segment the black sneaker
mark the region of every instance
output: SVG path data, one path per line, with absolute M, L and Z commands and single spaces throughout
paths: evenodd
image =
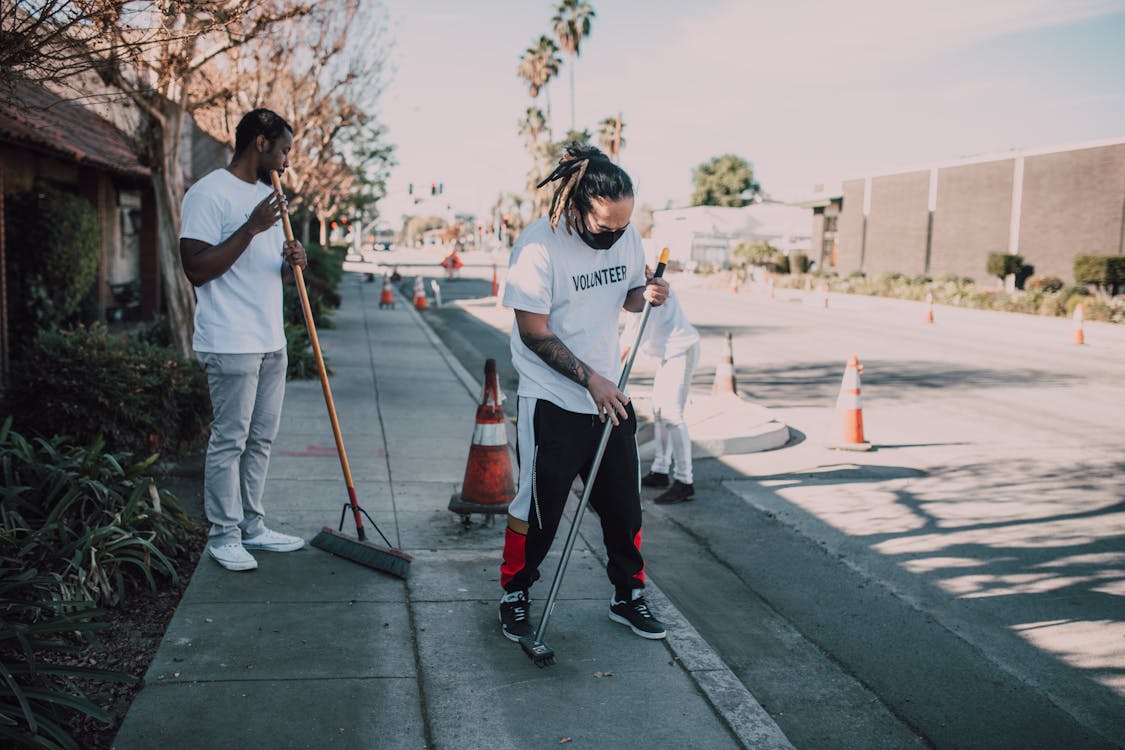
M 642 487 L 661 488 L 669 487 L 669 475 L 666 473 L 650 472 L 640 479 Z
M 657 504 L 675 504 L 690 501 L 694 499 L 694 488 L 692 483 L 684 483 L 676 480 L 669 489 L 655 498 L 654 501 Z
M 643 596 L 637 596 L 627 602 L 617 600 L 616 595 L 611 603 L 609 618 L 615 622 L 629 626 L 635 634 L 647 639 L 662 639 L 666 637 L 666 631 L 663 625 L 652 614 Z
M 529 608 L 530 604 L 526 590 L 520 590 L 503 595 L 499 610 L 499 619 L 504 637 L 517 642 L 522 638 L 531 636 L 533 632 L 529 617 Z

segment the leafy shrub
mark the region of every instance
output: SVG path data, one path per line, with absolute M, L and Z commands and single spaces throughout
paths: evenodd
M 790 258 L 783 253 L 779 252 L 774 255 L 772 262 L 775 273 L 782 274 L 790 274 L 791 271 Z
M 41 330 L 12 371 L 10 391 L 12 410 L 21 429 L 43 435 L 68 435 L 80 443 L 89 443 L 101 435 L 112 451 L 128 451 L 141 456 L 157 451 L 175 454 L 193 447 L 205 433 L 210 417 L 209 393 L 205 375 L 195 362 L 181 359 L 172 351 L 129 336 L 112 335 L 101 325 L 82 327 L 69 331 Z
M 108 454 L 99 440 L 84 448 L 62 437 L 28 440 L 13 430 L 10 416 L 0 428 L 0 468 L 6 485 L 0 501 L 0 671 L 0 738 L 5 746 L 78 748 L 65 729 L 66 711 L 76 711 L 107 723 L 113 719 L 83 694 L 73 679 L 133 681 L 129 675 L 60 663 L 58 655 L 79 652 L 103 626 L 103 606 L 120 604 L 129 590 L 145 584 L 154 589 L 157 575 L 175 580 L 177 573 L 170 557 L 180 553 L 193 526 L 168 492 L 158 491 L 147 473 L 156 457 L 131 465 L 127 454 Z
M 1080 255 L 1075 258 L 1073 266 L 1074 277 L 1077 283 L 1095 285 L 1101 291 L 1116 294 L 1117 289 L 1125 285 L 1125 256 L 1117 255 Z
M 1029 291 L 1039 291 L 1051 293 L 1059 292 L 1065 285 L 1062 279 L 1051 276 L 1043 276 L 1031 275 L 1024 284 L 1024 288 Z
M 306 277 L 310 274 L 316 278 L 321 280 L 327 289 L 336 290 L 343 276 L 343 264 L 347 250 L 346 246 L 338 246 L 330 245 L 327 249 L 313 242 L 306 249 L 308 261 L 308 266 L 304 273 Z M 337 301 L 332 307 L 338 307 L 341 302 Z
M 304 324 L 294 324 L 287 321 L 284 325 L 287 344 L 287 353 L 288 357 L 287 374 L 287 379 L 307 379 L 318 377 L 315 355 L 311 347 L 311 342 Z
M 0 570 L 0 669 L 6 678 L 0 681 L 0 739 L 5 747 L 29 747 L 79 749 L 65 728 L 68 711 L 76 711 L 108 724 L 113 718 L 88 698 L 72 681 L 76 678 L 105 681 L 132 682 L 137 679 L 127 674 L 56 663 L 58 654 L 71 654 L 79 650 L 83 641 L 89 643 L 97 631 L 105 628 L 104 611 L 87 604 L 65 606 L 32 598 L 37 590 L 50 584 L 53 578 L 38 571 L 25 569 L 16 562 L 5 560 Z
M 732 255 L 741 265 L 763 266 L 769 263 L 779 251 L 767 242 L 758 241 L 750 243 L 741 243 L 734 248 Z
M 30 336 L 20 338 L 18 331 L 58 326 L 68 321 L 79 309 L 96 280 L 100 251 L 100 224 L 96 211 L 86 199 L 41 184 L 31 191 L 14 194 L 5 198 L 8 246 L 21 302 L 17 312 L 23 324 L 14 328 L 20 347 Z
M 1000 253 L 994 252 L 988 254 L 986 266 L 987 273 L 998 278 L 1002 281 L 1009 275 L 1018 274 L 1024 263 L 1024 259 L 1019 255 L 1008 253 Z

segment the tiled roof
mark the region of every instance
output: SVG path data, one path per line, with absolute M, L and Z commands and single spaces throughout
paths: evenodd
M 148 176 L 151 170 L 141 162 L 130 138 L 107 120 L 73 102 L 65 100 L 47 89 L 26 81 L 15 81 L 13 90 L 0 109 L 0 141 L 52 154 L 67 160 L 131 176 Z

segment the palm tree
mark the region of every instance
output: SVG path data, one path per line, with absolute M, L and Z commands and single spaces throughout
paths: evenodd
M 551 111 L 550 96 L 545 91 L 546 86 L 558 73 L 562 64 L 562 60 L 558 53 L 558 48 L 555 41 L 546 36 L 540 36 L 536 43 L 527 49 L 521 59 L 517 74 L 527 83 L 529 95 L 536 100 L 541 92 L 546 93 L 547 107 L 546 124 L 550 132 Z
M 591 21 L 595 16 L 595 12 L 587 0 L 561 0 L 551 21 L 557 39 L 562 50 L 574 56 L 576 65 L 582 40 L 590 35 Z M 571 130 L 575 130 L 574 65 L 570 69 L 570 78 Z
M 519 131 L 520 135 L 525 137 L 529 151 L 534 152 L 539 142 L 539 137 L 547 128 L 547 121 L 542 111 L 537 107 L 532 106 L 527 108 L 524 118 L 519 121 Z
M 626 142 L 623 136 L 624 124 L 620 114 L 618 116 L 605 118 L 599 122 L 598 139 L 599 145 L 615 162 L 619 160 L 620 151 Z

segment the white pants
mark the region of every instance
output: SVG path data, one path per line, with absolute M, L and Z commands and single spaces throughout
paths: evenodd
M 692 483 L 693 477 L 691 451 L 691 441 L 684 416 L 684 410 L 690 391 L 692 377 L 700 356 L 700 346 L 698 342 L 687 350 L 662 362 L 655 375 L 653 390 L 653 404 L 655 435 L 655 453 L 651 468 L 651 472 L 668 474 L 671 467 L 674 479 L 686 484 Z
M 213 415 L 205 462 L 204 483 L 204 510 L 211 524 L 209 543 L 216 546 L 241 541 L 242 537 L 258 535 L 265 529 L 262 499 L 272 445 L 279 429 L 287 368 L 287 350 L 283 348 L 275 352 L 260 354 L 223 354 L 196 352 L 209 381 Z

